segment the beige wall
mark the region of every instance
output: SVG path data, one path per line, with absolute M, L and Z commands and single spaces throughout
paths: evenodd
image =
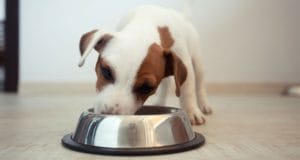
M 203 54 L 207 80 L 209 82 L 300 82 L 300 0 L 208 0 L 186 0 L 185 12 L 189 11 L 189 16 L 193 21 L 197 27 L 200 33 L 202 42 Z
M 181 10 L 183 5 L 185 12 L 189 11 L 190 17 L 198 28 L 201 37 L 206 75 L 207 82 L 300 82 L 300 14 L 300 0 L 138 0 L 129 0 L 123 1 L 117 0 L 105 1 L 93 0 L 89 1 L 49 0 L 45 1 L 27 0 L 21 2 L 21 78 L 21 82 L 33 82 L 37 81 L 58 82 L 68 81 L 75 82 L 94 82 L 96 77 L 93 70 L 96 59 L 96 54 L 91 56 L 83 68 L 77 68 L 79 58 L 78 41 L 83 33 L 95 28 L 100 27 L 109 30 L 113 30 L 120 17 L 130 9 L 142 4 L 156 4 Z

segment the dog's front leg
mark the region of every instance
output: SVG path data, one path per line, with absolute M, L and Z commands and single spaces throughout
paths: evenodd
M 187 78 L 183 85 L 181 86 L 180 91 L 181 92 L 180 97 L 180 103 L 181 105 L 186 111 L 187 112 L 191 122 L 194 125 L 200 125 L 205 123 L 205 120 L 203 115 L 198 106 L 197 102 L 197 98 L 195 92 L 195 86 L 196 88 L 195 81 L 195 75 L 193 69 L 192 63 L 191 61 L 186 63 L 188 74 Z

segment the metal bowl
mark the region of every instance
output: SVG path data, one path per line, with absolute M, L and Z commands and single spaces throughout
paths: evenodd
M 144 106 L 139 110 L 137 111 L 135 115 L 116 115 L 96 114 L 91 110 L 82 113 L 81 115 L 75 132 L 67 135 L 63 137 L 62 142 L 66 147 L 79 151 L 104 154 L 123 155 L 151 154 L 170 153 L 188 150 L 200 146 L 205 142 L 204 137 L 198 133 L 194 133 L 190 124 L 187 114 L 181 109 L 171 107 L 151 106 Z

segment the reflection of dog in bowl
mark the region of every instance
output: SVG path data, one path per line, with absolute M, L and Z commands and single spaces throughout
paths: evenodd
M 117 115 L 97 114 L 93 113 L 93 109 L 90 109 L 89 112 L 83 112 L 79 119 L 75 132 L 65 135 L 62 140 L 63 145 L 71 149 L 83 152 L 102 154 L 119 155 L 147 155 L 172 153 L 184 151 L 196 148 L 204 144 L 205 140 L 204 136 L 199 133 L 193 132 L 193 131 L 186 113 L 181 109 L 163 106 L 143 106 L 133 115 Z
M 99 93 L 95 107 L 95 113 L 120 114 L 134 114 L 143 104 L 149 96 L 155 94 L 159 84 L 163 88 L 158 94 L 159 100 L 158 104 L 163 104 L 166 96 L 169 85 L 168 80 L 164 81 L 161 80 L 169 76 L 174 76 L 176 88 L 176 95 L 180 98 L 180 102 L 189 115 L 192 124 L 201 124 L 205 122 L 203 114 L 212 113 L 206 98 L 206 93 L 202 78 L 202 68 L 199 53 L 200 53 L 198 36 L 194 27 L 180 14 L 173 10 L 152 6 L 144 6 L 138 8 L 123 18 L 116 32 L 109 32 L 98 29 L 89 32 L 83 35 L 80 41 L 80 49 L 82 57 L 79 66 L 82 66 L 87 56 L 94 49 L 100 54 L 95 68 L 97 76 L 97 80 L 96 87 Z

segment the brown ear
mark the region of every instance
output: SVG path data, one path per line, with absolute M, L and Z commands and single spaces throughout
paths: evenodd
M 81 57 L 83 54 L 83 53 L 86 49 L 94 34 L 97 30 L 93 30 L 91 31 L 86 33 L 82 35 L 81 39 L 80 40 L 79 46 Z
M 81 55 L 83 54 L 87 47 L 90 42 L 91 42 L 92 38 L 98 30 L 93 30 L 91 31 L 86 33 L 81 37 L 80 42 L 80 51 Z M 101 52 L 105 46 L 108 41 L 112 38 L 112 35 L 111 35 L 107 33 L 102 35 L 100 40 L 98 41 L 94 47 L 94 49 L 98 51 L 99 52 Z
M 187 74 L 187 70 L 185 66 L 178 56 L 172 52 L 170 51 L 164 51 L 165 56 L 166 60 L 165 76 L 168 77 L 166 76 L 174 75 L 176 87 L 176 96 L 179 97 L 180 95 L 180 87 L 184 82 L 186 80 Z
M 93 30 L 91 31 L 86 33 L 81 37 L 79 45 L 80 53 L 82 57 L 79 63 L 79 66 L 82 66 L 86 58 L 93 48 L 100 53 L 102 52 L 105 47 L 107 43 L 113 36 L 109 33 L 99 30 Z

